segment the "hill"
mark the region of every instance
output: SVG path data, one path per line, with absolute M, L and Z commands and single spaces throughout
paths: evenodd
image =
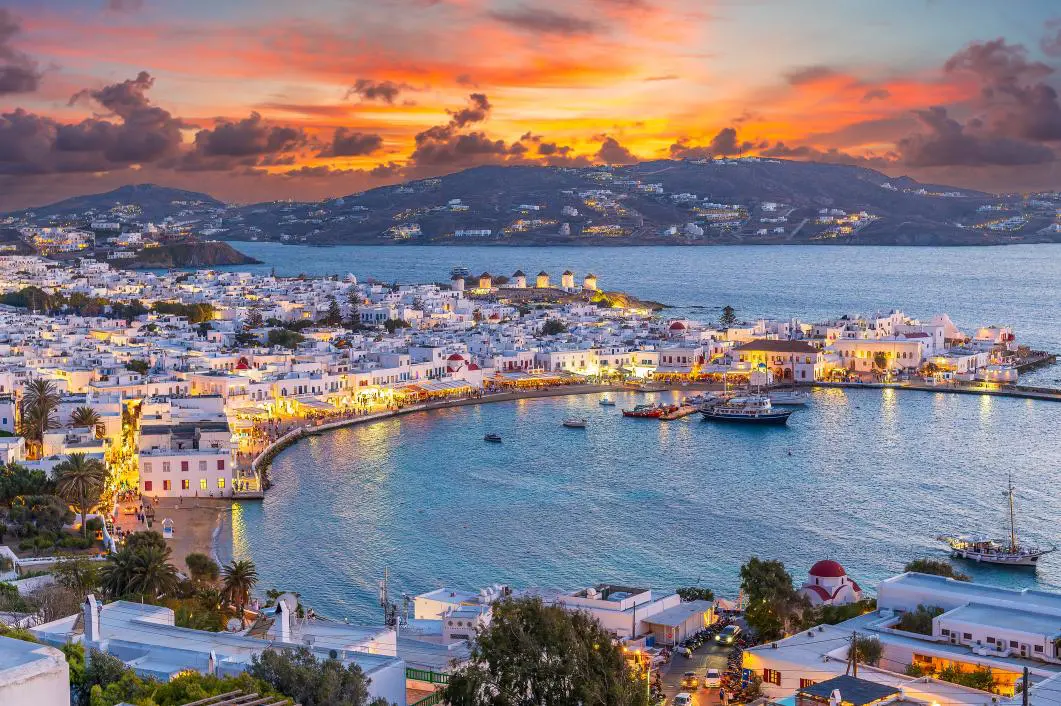
M 104 221 L 113 209 L 131 209 L 131 215 L 145 220 L 156 221 L 188 211 L 199 212 L 204 209 L 221 209 L 226 205 L 208 194 L 148 184 L 122 186 L 109 192 L 72 197 L 49 205 L 19 211 L 8 214 L 17 217 L 26 216 L 31 213 L 36 217 L 67 217 L 84 215 L 91 212 Z
M 226 265 L 258 264 L 259 261 L 240 252 L 227 243 L 215 241 L 204 241 L 172 244 L 151 248 L 146 248 L 138 251 L 136 257 L 128 260 L 118 260 L 111 263 L 123 268 L 135 269 L 205 268 Z

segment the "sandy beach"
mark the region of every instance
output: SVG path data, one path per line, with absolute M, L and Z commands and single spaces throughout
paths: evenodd
M 199 552 L 214 555 L 215 532 L 219 532 L 216 543 L 221 550 L 219 559 L 226 560 L 225 547 L 231 544 L 230 523 L 223 520 L 231 514 L 232 499 L 186 498 L 181 501 L 174 498 L 160 498 L 155 506 L 155 518 L 150 529 L 161 532 L 163 519 L 171 519 L 173 524 L 173 537 L 167 541 L 173 552 L 173 561 L 182 571 L 186 571 L 185 557 L 190 553 Z M 141 531 L 149 529 L 146 524 L 137 522 L 135 514 L 120 513 L 117 524 L 123 531 Z

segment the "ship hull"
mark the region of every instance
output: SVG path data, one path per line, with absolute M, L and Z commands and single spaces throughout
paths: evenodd
M 1011 556 L 992 554 L 988 554 L 972 551 L 955 549 L 951 551 L 953 557 L 981 563 L 987 563 L 1004 566 L 1021 567 L 1034 567 L 1038 565 L 1038 560 L 1041 555 L 1027 555 Z
M 755 425 L 768 425 L 775 426 L 787 424 L 788 418 L 792 415 L 792 411 L 774 412 L 752 416 L 750 415 L 734 415 L 706 410 L 702 410 L 701 412 L 706 420 L 717 422 L 746 424 Z

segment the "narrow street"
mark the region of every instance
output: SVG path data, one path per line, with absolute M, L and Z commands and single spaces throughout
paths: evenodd
M 709 642 L 694 652 L 692 658 L 688 659 L 677 652 L 672 658 L 671 662 L 662 668 L 662 682 L 668 706 L 675 695 L 684 691 L 689 693 L 693 698 L 693 706 L 720 706 L 719 690 L 716 686 L 706 690 L 701 686 L 696 689 L 681 688 L 680 684 L 683 674 L 688 671 L 696 672 L 701 679 L 709 668 L 717 669 L 722 674 L 726 670 L 728 656 L 733 647 L 717 645 L 713 642 Z

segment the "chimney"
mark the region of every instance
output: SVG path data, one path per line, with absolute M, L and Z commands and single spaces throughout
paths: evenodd
M 86 598 L 83 607 L 84 629 L 84 638 L 87 643 L 95 643 L 101 641 L 100 622 L 100 608 L 93 594 L 89 594 Z
M 207 669 L 207 674 L 212 676 L 216 676 L 217 659 L 215 650 L 210 650 L 209 657 Z
M 831 693 L 829 702 L 831 706 L 841 706 L 842 702 L 842 697 L 840 692 L 838 689 L 834 689 Z

